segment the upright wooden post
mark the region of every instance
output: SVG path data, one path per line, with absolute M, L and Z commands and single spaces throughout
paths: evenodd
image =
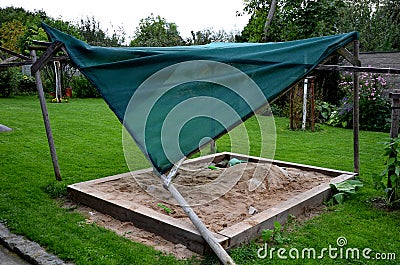
M 359 153 L 359 73 L 354 71 L 353 76 L 353 130 L 354 164 L 354 170 L 355 174 L 360 172 Z M 355 39 L 354 44 L 354 56 L 358 61 L 359 57 L 359 41 Z
M 313 75 L 311 78 L 310 76 L 310 84 L 311 102 L 311 131 L 314 132 L 315 132 L 315 92 L 314 88 L 315 90 L 314 84 L 315 86 L 315 79 Z
M 289 105 L 290 112 L 289 117 L 290 115 L 290 129 L 293 130 L 294 130 L 294 105 L 293 107 L 294 101 L 293 103 L 294 99 L 294 88 L 293 86 L 290 90 L 289 97 L 289 101 L 290 107 Z
M 60 181 L 62 180 L 59 166 L 58 161 L 58 159 L 55 147 L 54 142 L 52 131 L 48 115 L 48 112 L 45 100 L 42 81 L 41 80 L 40 71 L 39 69 L 32 73 L 35 75 L 36 83 L 37 88 L 40 102 L 41 109 L 46 131 L 48 142 L 50 149 L 52 160 L 56 180 Z M 32 63 L 34 64 L 37 61 L 36 52 L 35 50 L 31 50 Z
M 400 98 L 400 90 L 396 89 L 391 93 L 389 94 L 389 98 L 391 98 L 392 102 L 391 107 L 392 111 L 391 112 L 391 123 L 390 136 L 392 142 L 394 140 L 393 139 L 398 137 L 399 125 L 399 120 Z M 392 182 L 390 176 L 396 172 L 390 171 L 388 172 L 387 187 L 389 189 L 393 188 Z M 392 190 L 388 193 L 388 197 L 390 202 L 394 202 L 396 198 L 395 197 L 394 190 Z
M 389 98 L 391 98 L 392 102 L 391 109 L 392 107 L 391 117 L 391 121 L 390 138 L 396 138 L 398 137 L 399 125 L 399 119 L 400 99 L 400 90 L 395 89 L 393 92 L 389 94 Z

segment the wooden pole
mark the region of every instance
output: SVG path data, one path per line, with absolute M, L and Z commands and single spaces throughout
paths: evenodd
M 44 95 L 43 86 L 40 74 L 40 70 L 38 70 L 33 73 L 35 75 L 36 83 L 43 117 L 45 127 L 52 160 L 56 180 L 60 181 L 62 180 L 59 166 L 58 161 L 58 159 L 55 147 L 54 142 L 52 131 L 50 124 L 48 112 L 46 104 Z M 31 51 L 32 62 L 35 63 L 37 61 L 36 52 L 35 50 L 31 50 Z
M 210 151 L 212 154 L 216 153 L 216 145 L 215 140 L 212 140 L 210 143 Z
M 390 138 L 396 138 L 398 137 L 399 125 L 399 118 L 400 98 L 400 90 L 395 89 L 392 93 L 389 94 L 389 98 L 391 98 L 392 102 L 391 109 L 392 107 L 391 117 L 391 121 Z
M 293 107 L 294 101 L 293 103 L 294 99 L 294 88 L 293 86 L 290 90 L 289 98 L 289 102 L 290 106 L 289 105 L 290 112 L 289 117 L 290 115 L 290 129 L 293 130 L 294 130 L 294 105 Z M 297 84 L 296 85 L 297 87 Z
M 393 91 L 393 92 L 389 94 L 389 98 L 391 98 L 392 102 L 391 107 L 392 111 L 391 112 L 391 124 L 390 135 L 391 141 L 396 138 L 398 137 L 399 125 L 399 120 L 400 98 L 400 91 L 397 89 Z M 388 189 L 391 189 L 393 186 L 390 176 L 396 173 L 390 170 L 388 173 L 387 186 Z M 396 198 L 395 197 L 395 190 L 390 190 L 392 191 L 388 192 L 388 197 L 390 202 L 394 202 Z
M 219 244 L 217 240 L 200 219 L 173 184 L 172 180 L 175 176 L 179 168 L 187 157 L 184 157 L 176 163 L 167 176 L 163 174 L 160 175 L 161 179 L 163 182 L 163 187 L 168 190 L 177 202 L 187 215 L 193 224 L 197 229 L 200 233 L 203 238 L 208 244 L 217 256 L 221 262 L 225 265 L 233 265 L 235 264 L 232 258 L 228 254 L 223 247 Z
M 164 186 L 172 195 L 187 215 L 191 221 L 214 252 L 222 263 L 222 264 L 227 265 L 234 265 L 235 263 L 232 258 L 231 258 L 223 247 L 218 243 L 216 239 L 208 229 L 189 205 L 184 198 L 175 187 L 171 182 L 168 186 Z
M 315 81 L 314 77 L 311 77 L 310 79 L 310 83 L 311 101 L 311 131 L 314 132 L 315 132 L 315 93 L 314 89 Z
M 353 130 L 354 164 L 354 172 L 358 174 L 360 172 L 359 153 L 359 73 L 354 71 L 353 76 Z M 354 44 L 354 56 L 358 61 L 359 55 L 359 41 L 355 39 Z

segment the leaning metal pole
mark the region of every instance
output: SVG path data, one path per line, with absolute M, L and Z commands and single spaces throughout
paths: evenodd
M 183 162 L 185 158 L 179 161 L 177 165 L 173 168 L 167 176 L 161 174 L 161 177 L 164 183 L 164 188 L 168 190 L 184 211 L 187 215 L 196 228 L 200 233 L 203 238 L 208 244 L 217 256 L 221 262 L 225 265 L 233 265 L 235 264 L 233 260 L 222 246 L 218 242 L 217 240 L 200 219 L 190 206 L 185 199 L 175 187 L 172 182 L 172 180 L 176 174 L 179 167 Z
M 43 118 L 47 136 L 48 142 L 50 149 L 52 160 L 56 180 L 60 181 L 62 180 L 59 166 L 58 161 L 58 159 L 54 142 L 52 131 L 50 124 L 48 112 L 46 104 L 44 95 L 43 86 L 40 74 L 40 70 L 38 70 L 33 74 L 35 74 L 36 84 L 38 92 Z M 31 50 L 32 64 L 34 64 L 37 60 L 36 52 L 35 50 Z

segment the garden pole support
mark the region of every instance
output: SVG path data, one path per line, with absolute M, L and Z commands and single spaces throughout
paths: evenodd
M 233 260 L 222 246 L 218 242 L 217 240 L 204 224 L 179 192 L 171 182 L 166 188 L 172 195 L 187 215 L 198 231 L 214 252 L 222 263 L 222 264 L 227 265 L 233 265 L 235 264 Z
M 43 86 L 40 74 L 40 67 L 38 67 L 36 71 L 31 73 L 35 75 L 36 82 L 42 113 L 46 131 L 48 142 L 50 149 L 52 160 L 56 180 L 60 181 L 62 180 L 59 166 L 58 161 L 58 159 L 55 147 L 54 142 L 52 131 L 50 124 L 48 112 L 46 104 L 44 95 Z M 35 50 L 31 50 L 31 55 L 34 66 L 37 61 L 36 51 Z M 33 69 L 32 67 L 31 70 Z
M 391 121 L 390 138 L 396 138 L 398 137 L 399 125 L 399 118 L 400 98 L 400 90 L 395 89 L 392 93 L 389 93 L 389 99 L 390 97 L 392 101 L 391 110 L 392 108 L 391 117 Z
M 354 170 L 355 174 L 360 172 L 359 151 L 359 73 L 354 71 L 353 76 L 353 127 L 354 161 Z M 355 39 L 354 44 L 354 53 L 355 61 L 359 61 L 359 41 Z
M 314 132 L 315 132 L 315 78 L 316 77 L 312 76 L 310 78 L 309 76 L 310 84 L 311 102 L 311 131 Z
M 219 244 L 217 240 L 200 219 L 177 189 L 175 187 L 171 181 L 176 174 L 178 169 L 186 158 L 185 156 L 177 163 L 167 176 L 161 174 L 161 179 L 163 180 L 163 184 L 164 188 L 168 190 L 189 218 L 198 231 L 214 252 L 222 263 L 222 264 L 227 265 L 235 265 L 234 261 L 228 254 L 224 248 Z
M 393 92 L 389 93 L 389 97 L 392 101 L 391 108 L 391 124 L 390 135 L 391 141 L 396 138 L 398 137 L 399 125 L 399 120 L 400 98 L 400 91 L 396 88 Z M 389 169 L 387 183 L 387 188 L 390 189 L 394 186 L 393 185 L 390 176 L 396 173 Z M 388 193 L 388 197 L 390 202 L 394 202 L 395 196 L 393 196 L 395 191 L 391 190 Z

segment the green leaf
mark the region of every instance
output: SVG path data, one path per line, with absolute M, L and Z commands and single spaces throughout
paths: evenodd
M 333 197 L 336 201 L 337 203 L 342 204 L 343 204 L 344 200 L 344 193 L 338 193 L 333 196 Z
M 361 181 L 357 180 L 348 180 L 345 182 L 347 182 L 351 185 L 357 188 L 359 188 L 363 187 L 363 183 Z
M 262 232 L 262 237 L 263 241 L 268 242 L 270 242 L 272 238 L 273 232 L 273 230 L 269 229 L 264 229 Z
M 396 182 L 399 178 L 397 175 L 394 174 L 390 176 L 390 179 L 392 183 L 393 184 L 397 183 Z
M 278 221 L 274 221 L 274 225 L 275 231 L 280 231 L 282 227 L 282 226 Z
M 387 174 L 389 170 L 387 167 L 386 167 L 382 172 L 382 173 L 379 175 L 383 177 L 383 176 L 387 175 Z
M 381 155 L 385 156 L 389 156 L 391 153 L 392 152 L 390 148 L 385 148 L 383 154 Z
M 393 165 L 396 161 L 396 157 L 389 157 L 387 161 L 387 165 Z
M 395 173 L 398 177 L 400 174 L 400 167 L 398 166 L 396 166 L 395 169 Z

